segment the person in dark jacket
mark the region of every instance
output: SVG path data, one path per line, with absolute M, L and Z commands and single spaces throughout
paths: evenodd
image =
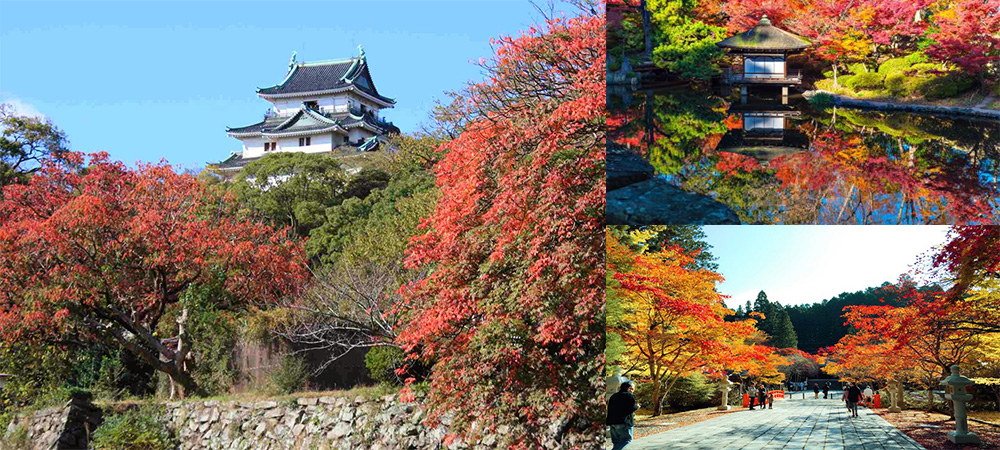
M 765 388 L 762 384 L 758 389 L 757 399 L 760 406 L 760 410 L 764 410 L 766 401 L 767 393 Z
M 608 407 L 607 424 L 610 428 L 610 432 L 613 445 L 613 450 L 622 450 L 633 440 L 634 412 L 639 409 L 639 404 L 637 403 L 633 394 L 634 388 L 634 384 L 630 381 L 626 381 L 621 384 L 618 392 L 612 395 L 608 401 Z
M 824 397 L 822 398 L 827 399 L 828 397 L 828 395 L 831 387 L 830 382 L 826 382 L 823 388 L 823 393 Z
M 862 397 L 862 393 L 860 389 L 856 384 L 852 383 L 847 391 L 847 397 L 848 407 L 853 417 L 858 417 L 858 403 Z
M 815 398 L 818 399 L 818 397 L 820 389 L 818 385 L 818 383 L 814 383 L 813 385 L 814 395 L 815 393 Z

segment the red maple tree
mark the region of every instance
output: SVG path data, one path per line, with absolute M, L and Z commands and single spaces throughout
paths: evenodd
M 433 215 L 422 224 L 423 234 L 413 239 L 407 262 L 410 267 L 432 267 L 430 277 L 403 288 L 408 325 L 399 335 L 399 341 L 416 357 L 434 361 L 429 400 L 434 421 L 444 413 L 453 414 L 458 435 L 471 439 L 504 426 L 514 430 L 505 434 L 513 446 L 538 448 L 553 431 L 564 447 L 579 445 L 563 438 L 573 429 L 595 437 L 600 426 L 603 353 L 605 158 L 605 14 L 548 20 L 543 29 L 533 29 L 520 36 L 496 39 L 496 55 L 484 65 L 488 81 L 471 86 L 463 115 L 469 119 L 460 136 L 443 146 L 447 154 L 435 168 L 441 196 Z
M 285 239 L 286 233 L 257 222 L 237 218 L 234 200 L 209 191 L 193 176 L 176 174 L 167 164 L 142 164 L 134 169 L 108 159 L 107 153 L 91 154 L 89 163 L 81 172 L 70 167 L 85 162 L 82 154 L 73 154 L 64 161 L 47 161 L 26 185 L 6 186 L 0 201 L 0 295 L 0 338 L 28 346 L 32 341 L 70 336 L 117 342 L 183 387 L 181 394 L 201 392 L 184 363 L 189 346 L 182 334 L 177 349 L 152 333 L 168 305 L 177 303 L 187 287 L 223 276 L 225 288 L 239 300 L 265 302 L 296 291 L 308 275 L 302 244 Z

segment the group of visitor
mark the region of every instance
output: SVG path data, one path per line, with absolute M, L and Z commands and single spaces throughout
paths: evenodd
M 828 399 L 829 393 L 831 389 L 831 382 L 826 382 L 822 389 L 824 399 Z M 815 396 L 814 398 L 818 399 L 818 397 L 820 390 L 819 384 L 814 382 L 813 384 L 813 388 Z
M 763 385 L 756 385 L 758 386 L 751 385 L 748 390 L 749 404 L 749 410 L 754 410 L 755 405 L 760 406 L 760 410 L 764 410 L 766 404 L 768 409 L 773 409 L 774 396 L 773 392 L 769 392 Z
M 850 382 L 841 399 L 846 402 L 848 410 L 852 417 L 858 417 L 858 403 L 863 401 L 865 404 L 870 406 L 876 394 L 875 393 L 871 386 L 865 385 L 863 389 L 860 387 L 858 383 Z

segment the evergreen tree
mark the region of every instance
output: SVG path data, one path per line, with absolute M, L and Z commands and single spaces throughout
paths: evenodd
M 780 304 L 775 303 L 773 308 L 774 312 L 773 319 L 771 319 L 773 333 L 769 342 L 770 345 L 777 348 L 797 348 L 798 344 L 797 335 L 788 313 Z

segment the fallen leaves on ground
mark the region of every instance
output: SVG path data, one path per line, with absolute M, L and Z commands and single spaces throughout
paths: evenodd
M 884 419 L 929 450 L 986 449 L 1000 449 L 1000 428 L 969 421 L 969 430 L 978 435 L 983 442 L 983 446 L 958 445 L 947 440 L 947 432 L 955 430 L 955 423 L 948 415 L 917 410 L 905 410 L 899 413 L 889 413 L 886 409 L 874 410 Z M 921 425 L 939 426 L 941 428 L 928 428 Z

